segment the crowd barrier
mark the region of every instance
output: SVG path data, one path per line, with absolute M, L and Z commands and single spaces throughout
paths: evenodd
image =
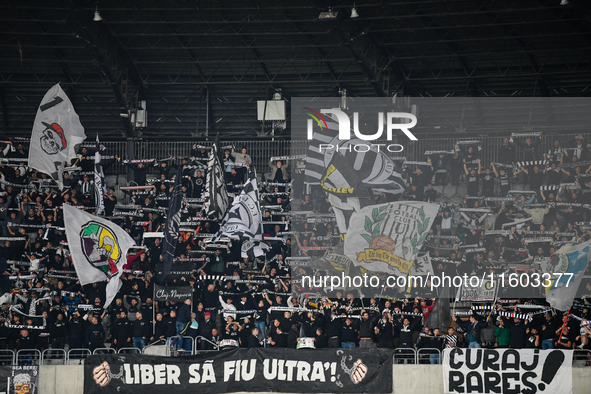
M 459 136 L 451 138 L 420 138 L 416 141 L 402 141 L 405 150 L 398 154 L 389 154 L 393 156 L 403 156 L 410 160 L 425 160 L 424 151 L 449 150 L 454 150 L 457 141 L 468 140 L 479 140 L 482 148 L 480 156 L 485 166 L 498 159 L 499 149 L 505 137 L 496 136 L 464 137 Z M 284 156 L 306 154 L 309 146 L 309 141 L 303 140 L 288 141 L 250 140 L 248 141 L 234 141 L 228 142 L 222 141 L 220 145 L 233 144 L 238 152 L 242 147 L 246 147 L 258 172 L 262 173 L 267 171 L 269 159 L 273 156 Z M 209 146 L 212 142 L 160 142 L 138 141 L 133 143 L 134 159 L 143 159 L 176 157 L 180 158 L 189 157 L 193 144 Z M 542 135 L 539 148 L 541 152 L 547 152 L 553 144 L 554 140 L 559 139 L 562 147 L 571 146 L 579 134 L 568 133 Z M 122 158 L 127 158 L 131 157 L 128 151 L 129 146 L 127 142 L 100 142 L 107 148 L 105 155 L 115 155 Z M 121 162 L 117 162 L 105 171 L 107 175 L 120 174 L 125 172 L 125 168 Z M 378 140 L 373 142 L 377 144 L 381 143 L 386 144 L 392 141 Z M 587 140 L 591 139 L 591 134 L 582 134 Z

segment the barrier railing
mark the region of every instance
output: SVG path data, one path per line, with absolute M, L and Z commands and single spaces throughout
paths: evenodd
M 16 356 L 16 364 L 21 365 L 40 365 L 42 356 L 40 351 L 36 349 L 22 349 L 17 351 Z
M 417 360 L 417 354 L 415 348 L 395 348 L 393 358 L 395 364 L 415 364 Z
M 416 350 L 416 355 L 417 353 L 416 359 L 417 363 L 426 364 L 432 364 L 431 360 L 436 360 L 435 364 L 441 364 L 442 361 L 441 352 L 438 348 L 421 348 Z M 431 357 L 435 355 L 437 357 Z
M 14 351 L 10 349 L 0 349 L 0 365 L 11 365 L 15 363 L 16 359 L 16 355 Z
M 83 364 L 84 359 L 85 359 L 92 354 L 91 353 L 89 349 L 85 348 L 74 348 L 68 350 L 66 364 Z
M 96 348 L 93 352 L 92 354 L 117 354 L 117 351 L 113 348 Z
M 183 343 L 179 345 L 178 343 L 177 343 L 180 335 L 175 335 L 175 336 L 167 338 L 166 347 L 166 355 L 170 357 L 170 356 L 174 356 L 191 355 L 195 354 L 195 343 L 192 337 L 183 334 Z M 186 344 L 190 344 L 190 350 L 185 347 Z M 176 349 L 173 349 L 173 345 L 176 345 Z M 177 339 L 177 341 L 173 340 Z
M 194 344 L 193 346 L 195 350 L 196 348 L 196 354 L 212 352 L 217 352 L 221 349 L 220 348 L 217 344 L 201 336 L 197 336 L 194 340 Z M 202 349 L 200 345 L 199 346 L 199 341 L 201 341 L 201 343 L 206 342 L 214 348 L 212 349 Z
M 116 352 L 119 354 L 138 354 L 143 352 L 138 348 L 136 347 L 123 347 L 125 348 L 121 348 Z
M 574 350 L 573 359 L 573 366 L 582 367 L 591 366 L 591 350 L 585 349 L 576 349 Z
M 161 346 L 166 345 L 167 342 L 166 339 L 160 339 L 156 341 L 145 346 L 142 350 L 142 354 L 152 354 L 151 349 L 155 348 L 157 346 Z
M 62 365 L 66 364 L 67 356 L 65 349 L 44 349 L 41 355 L 41 364 L 46 365 L 52 364 L 55 365 Z

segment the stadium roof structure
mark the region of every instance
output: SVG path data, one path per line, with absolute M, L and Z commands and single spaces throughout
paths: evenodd
M 218 131 L 223 139 L 260 137 L 273 131 L 277 138 L 289 138 L 289 110 L 287 123 L 257 120 L 257 101 L 279 97 L 289 102 L 292 97 L 376 97 L 404 96 L 439 97 L 582 97 L 591 93 L 591 1 L 571 0 L 564 7 L 559 0 L 446 0 L 349 0 L 300 0 L 296 1 L 274 0 L 145 0 L 141 1 L 101 0 L 0 0 L 0 134 L 28 136 L 39 102 L 48 88 L 59 81 L 71 99 L 87 130 L 114 139 L 184 140 L 202 138 Z M 143 109 L 144 101 L 148 112 L 148 127 L 135 127 L 133 113 Z M 353 5 L 359 17 L 350 18 Z

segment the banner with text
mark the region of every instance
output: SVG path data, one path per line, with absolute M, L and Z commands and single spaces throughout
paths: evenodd
M 213 354 L 176 358 L 168 358 L 131 354 L 107 355 L 92 355 L 85 360 L 84 393 L 144 393 L 148 392 L 168 394 L 173 390 L 177 392 L 201 391 L 210 393 L 245 392 L 294 392 L 323 393 L 332 392 L 355 393 L 392 393 L 392 352 L 381 350 L 341 349 L 324 352 L 289 349 L 236 349 Z
M 521 349 L 467 349 L 455 348 L 444 350 L 443 365 L 443 375 L 444 393 L 515 393 L 572 394 L 572 367 L 573 351 L 555 350 Z
M 178 287 L 174 287 L 162 286 L 155 283 L 155 301 L 170 301 L 183 302 L 188 299 L 191 299 L 193 291 L 193 288 L 190 286 Z

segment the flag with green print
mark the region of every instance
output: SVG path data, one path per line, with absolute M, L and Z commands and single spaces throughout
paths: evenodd
M 417 256 L 427 238 L 439 208 L 439 204 L 409 201 L 409 202 L 400 201 L 369 206 L 362 208 L 360 212 L 353 213 L 351 217 L 344 247 L 345 254 L 352 260 L 354 264 L 375 272 L 380 271 L 398 275 L 408 275 Z

